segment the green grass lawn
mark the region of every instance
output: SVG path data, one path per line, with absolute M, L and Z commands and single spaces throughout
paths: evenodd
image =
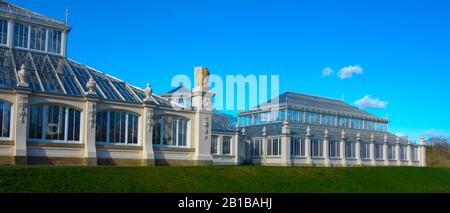
M 216 166 L 212 167 L 0 167 L 0 192 L 251 192 L 386 192 L 450 192 L 450 168 L 397 168 L 393 167 L 381 168 L 313 168 L 242 166 Z

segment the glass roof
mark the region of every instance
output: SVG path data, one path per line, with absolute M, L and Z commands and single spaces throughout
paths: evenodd
M 27 73 L 27 80 L 32 91 L 40 93 L 44 92 L 48 93 L 80 97 L 84 96 L 87 89 L 86 85 L 90 78 L 93 78 L 96 83 L 94 91 L 100 99 L 122 102 L 135 103 L 142 103 L 145 98 L 144 91 L 138 88 L 118 79 L 69 59 L 57 55 L 40 53 L 16 49 L 9 49 L 4 47 L 0 47 L 0 88 L 9 89 L 13 89 L 17 87 L 18 78 L 17 73 L 22 65 L 25 65 Z M 153 94 L 149 104 L 172 108 L 172 103 L 165 99 Z

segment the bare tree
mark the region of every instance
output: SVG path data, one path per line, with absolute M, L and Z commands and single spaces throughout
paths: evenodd
M 450 166 L 450 147 L 449 138 L 445 136 L 442 136 L 438 137 L 431 137 L 426 140 L 427 148 L 427 161 L 429 166 Z

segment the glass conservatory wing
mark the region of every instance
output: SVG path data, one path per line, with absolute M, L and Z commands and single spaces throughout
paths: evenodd
M 56 72 L 59 77 L 67 93 L 67 94 L 77 96 L 82 96 L 84 93 L 80 87 L 79 84 L 74 75 L 70 70 L 69 66 L 64 58 L 60 57 L 54 56 L 49 55 L 50 62 L 51 62 L 54 67 Z
M 17 79 L 13 62 L 11 54 L 9 50 L 4 48 L 0 48 L 0 87 L 3 88 L 12 88 L 16 87 L 17 83 Z
M 131 93 L 133 92 L 129 90 L 125 84 L 125 83 L 115 81 L 111 83 L 114 85 L 114 86 L 125 99 L 126 101 L 133 102 L 141 102 Z
M 40 81 L 34 68 L 32 60 L 28 53 L 28 52 L 15 49 L 12 50 L 14 61 L 14 63 L 17 71 L 18 70 L 20 69 L 21 65 L 25 65 L 26 69 L 28 73 L 28 77 L 27 80 L 31 89 L 35 91 L 39 92 L 43 91 L 40 85 Z
M 122 100 L 122 98 L 117 94 L 115 90 L 112 86 L 107 77 L 105 76 L 101 73 L 96 71 L 89 68 L 86 68 L 88 71 L 93 77 L 97 85 L 102 91 L 106 97 L 107 99 L 114 100 Z
M 63 93 L 64 93 L 64 91 L 61 86 L 55 72 L 54 71 L 51 64 L 45 55 L 32 53 L 32 57 L 38 74 L 41 80 L 43 86 L 46 92 Z

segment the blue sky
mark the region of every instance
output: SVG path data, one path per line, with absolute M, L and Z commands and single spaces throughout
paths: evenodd
M 66 6 L 71 9 L 70 25 L 73 29 L 69 36 L 68 57 L 144 88 L 146 82 L 151 82 L 156 93 L 169 91 L 172 77 L 177 74 L 193 75 L 193 67 L 201 65 L 209 68 L 212 73 L 223 76 L 231 74 L 280 74 L 280 92 L 285 90 L 286 81 L 290 90 L 329 97 L 340 98 L 344 95 L 346 102 L 353 104 L 367 95 L 386 103 L 386 108 L 366 110 L 383 117 L 388 113 L 391 121 L 390 130 L 395 133 L 402 133 L 416 138 L 423 134 L 450 134 L 449 92 L 450 68 L 450 0 L 434 1 L 394 1 L 390 0 L 364 1 L 169 1 L 130 0 L 126 1 L 84 0 L 14 0 L 15 3 L 46 15 L 63 19 Z M 352 78 L 342 79 L 338 76 L 340 69 L 347 67 L 347 71 L 354 71 L 357 64 L 363 74 L 354 74 Z M 324 77 L 321 72 L 328 67 L 335 71 L 330 76 Z

